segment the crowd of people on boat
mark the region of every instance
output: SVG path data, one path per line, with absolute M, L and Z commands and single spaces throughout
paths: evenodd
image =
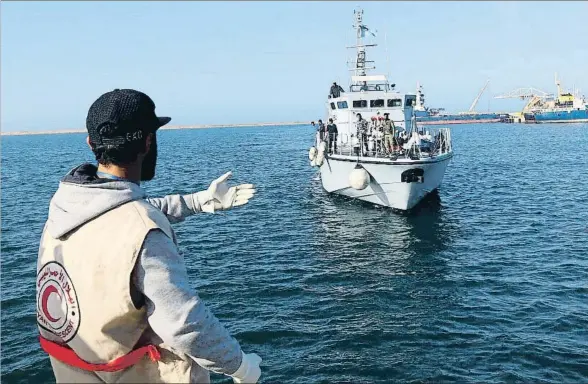
M 364 119 L 360 113 L 356 113 L 356 133 L 351 135 L 351 147 L 354 154 L 362 154 L 366 156 L 388 156 L 396 153 L 403 152 L 407 144 L 411 145 L 411 140 L 415 140 L 404 128 L 396 126 L 390 118 L 388 112 L 381 115 L 378 111 L 376 115 L 371 117 L 370 121 Z M 317 124 L 312 120 L 311 125 L 316 128 L 319 141 L 325 141 L 328 153 L 337 153 L 338 127 L 330 117 L 327 125 L 320 118 Z M 433 139 L 428 132 L 416 133 L 418 141 L 431 142 Z
M 365 120 L 360 113 L 357 114 L 356 131 L 355 135 L 351 135 L 353 148 L 355 152 L 359 152 L 361 147 L 365 148 L 365 153 L 375 152 L 381 154 L 389 154 L 401 149 L 402 145 L 408 140 L 408 138 L 404 129 L 396 127 L 393 121 L 389 117 L 388 113 L 381 114 L 377 111 L 377 115 L 372 117 L 370 121 Z M 316 128 L 320 141 L 326 142 L 329 153 L 336 153 L 337 149 L 338 129 L 332 118 L 329 118 L 328 124 L 325 125 L 321 118 L 317 123 L 311 122 L 312 126 Z
M 371 122 L 366 121 L 360 113 L 356 114 L 357 119 L 356 128 L 356 140 L 353 140 L 354 151 L 357 153 L 363 148 L 365 154 L 375 153 L 385 155 L 391 154 L 401 149 L 403 144 L 408 140 L 406 132 L 403 128 L 396 127 L 393 120 L 389 119 L 389 113 L 384 113 L 382 117 L 378 111 L 376 115 L 371 117 Z
M 365 156 L 388 156 L 404 152 L 406 146 L 411 144 L 416 140 L 423 150 L 430 145 L 438 148 L 439 137 L 432 138 L 429 132 L 407 132 L 404 128 L 396 126 L 388 113 L 381 115 L 378 111 L 376 115 L 371 117 L 369 121 L 363 118 L 361 113 L 356 114 L 357 120 L 355 123 L 356 129 L 355 134 L 351 134 L 350 149 L 355 154 L 361 154 Z M 339 134 L 337 126 L 330 117 L 327 125 L 319 118 L 318 123 L 311 122 L 312 126 L 316 128 L 318 139 L 326 143 L 326 150 L 331 154 L 337 153 L 337 141 Z

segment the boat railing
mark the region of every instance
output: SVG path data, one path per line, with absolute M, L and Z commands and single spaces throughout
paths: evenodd
M 378 83 L 380 84 L 376 84 L 354 85 L 350 85 L 349 90 L 350 92 L 373 91 L 387 91 L 385 92 L 391 91 L 395 89 L 395 87 L 385 83 Z
M 452 146 L 451 132 L 449 128 L 440 128 L 436 131 L 438 131 L 438 138 L 440 139 L 435 141 L 436 145 L 435 149 L 439 154 L 443 154 L 448 153 L 453 151 Z
M 394 159 L 403 158 L 415 160 L 434 157 L 448 153 L 452 151 L 451 131 L 447 128 L 439 128 L 429 131 L 414 132 L 419 136 L 411 141 L 412 133 L 392 136 L 372 134 L 362 135 L 329 135 L 325 134 L 321 139 L 318 133 L 316 139 L 318 149 L 320 142 L 324 141 L 327 154 L 334 155 L 354 156 L 371 158 L 390 159 Z

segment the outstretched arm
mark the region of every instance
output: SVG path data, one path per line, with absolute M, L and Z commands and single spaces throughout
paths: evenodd
M 184 262 L 172 240 L 159 230 L 148 233 L 132 276 L 133 286 L 144 296 L 149 325 L 163 342 L 176 350 L 190 356 L 203 368 L 233 377 L 236 382 L 255 383 L 260 376 L 259 363 L 261 359 L 255 354 L 243 354 L 239 344 L 206 306 L 189 284 L 187 272 Z
M 163 212 L 172 224 L 184 221 L 186 217 L 194 214 L 200 211 L 200 206 L 194 204 L 195 200 L 191 194 L 183 195 L 176 194 L 174 195 L 169 195 L 159 198 L 146 198 L 145 200 Z
M 202 212 L 213 213 L 217 210 L 227 210 L 247 203 L 253 196 L 256 192 L 252 184 L 243 184 L 231 187 L 227 186 L 227 181 L 233 173 L 229 172 L 213 181 L 207 190 L 185 195 L 169 195 L 159 198 L 146 198 L 148 202 L 163 212 L 171 223 L 175 223 L 182 222 L 185 218 L 198 212 Z

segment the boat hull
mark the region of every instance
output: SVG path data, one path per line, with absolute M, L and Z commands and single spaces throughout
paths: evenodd
M 542 123 L 577 123 L 588 122 L 588 109 L 573 109 L 571 110 L 552 111 L 538 112 L 534 112 L 531 122 Z
M 438 125 L 459 124 L 465 124 L 488 123 L 499 123 L 504 120 L 500 118 L 495 118 L 491 119 L 479 119 L 457 120 L 416 120 L 419 125 Z
M 434 125 L 457 124 L 493 123 L 497 123 L 502 121 L 504 119 L 499 114 L 489 113 L 481 113 L 469 114 L 466 113 L 462 114 L 434 115 L 425 115 L 417 116 L 417 123 L 420 125 Z
M 418 204 L 422 199 L 441 185 L 447 165 L 452 157 L 452 152 L 431 159 L 411 161 L 413 160 L 392 161 L 380 159 L 371 160 L 363 158 L 359 161 L 351 156 L 332 156 L 326 159 L 320 168 L 322 186 L 327 192 L 341 195 L 383 206 L 394 208 L 400 210 L 409 210 Z M 361 165 L 370 175 L 370 183 L 364 190 L 358 190 L 351 187 L 349 181 L 349 175 L 356 168 L 356 164 Z M 424 171 L 422 180 L 409 182 L 402 181 L 403 172 L 419 168 Z

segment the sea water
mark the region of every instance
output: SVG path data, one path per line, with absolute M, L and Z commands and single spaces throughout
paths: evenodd
M 455 153 L 438 194 L 428 199 L 413 212 L 405 214 L 325 193 L 307 157 L 313 138 L 312 126 L 291 126 L 162 131 L 158 135 L 159 156 L 156 179 L 143 185 L 151 197 L 206 189 L 212 180 L 232 169 L 234 183 L 255 183 L 258 192 L 247 206 L 215 215 L 199 214 L 174 227 L 195 289 L 246 350 L 262 356 L 262 382 L 289 383 L 443 381 L 472 382 L 588 382 L 588 125 L 479 125 L 451 126 Z M 47 215 L 49 201 L 61 178 L 71 167 L 93 159 L 82 134 L 2 137 L 2 280 L 1 378 L 3 383 L 54 382 L 48 358 L 39 348 L 35 314 L 35 268 L 40 234 Z M 227 376 L 212 375 L 214 382 L 232 382 Z

